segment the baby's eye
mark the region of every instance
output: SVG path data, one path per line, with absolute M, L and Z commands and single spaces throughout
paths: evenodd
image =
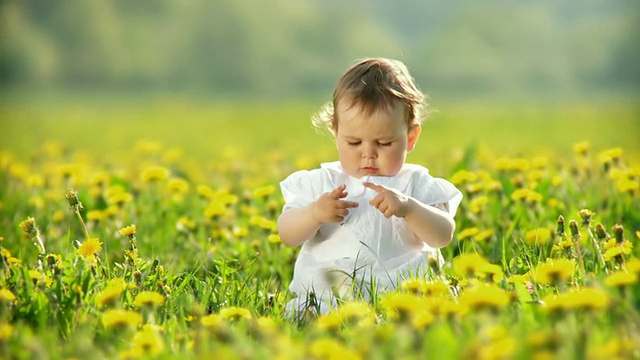
M 360 141 L 349 141 L 348 144 L 352 146 L 356 146 L 360 144 L 362 142 Z
M 388 146 L 389 146 L 393 143 L 391 142 L 378 142 L 378 145 L 383 147 Z

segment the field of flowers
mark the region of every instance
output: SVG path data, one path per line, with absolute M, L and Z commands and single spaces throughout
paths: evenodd
M 296 169 L 314 167 L 333 156 L 329 138 L 318 137 L 328 146 L 292 153 L 258 140 L 229 147 L 223 124 L 207 130 L 209 154 L 194 156 L 179 145 L 165 146 L 166 141 L 134 139 L 121 121 L 71 130 L 62 126 L 56 134 L 34 128 L 28 152 L 18 145 L 0 149 L 0 358 L 244 358 L 381 359 L 392 358 L 539 359 L 566 358 L 623 359 L 640 357 L 640 258 L 637 244 L 640 238 L 640 164 L 635 150 L 618 146 L 598 147 L 601 140 L 588 138 L 568 143 L 569 153 L 549 144 L 545 152 L 493 153 L 465 144 L 454 156 L 439 161 L 432 172 L 455 183 L 466 195 L 456 217 L 457 230 L 452 244 L 443 250 L 447 265 L 435 269 L 436 278 L 406 280 L 397 291 L 381 295 L 368 302 L 356 296 L 342 301 L 335 312 L 297 324 L 282 317 L 297 250 L 281 244 L 275 222 L 283 204 L 277 183 Z M 107 127 L 113 130 L 120 155 L 114 157 L 108 147 L 78 146 L 64 131 L 83 131 L 88 139 L 104 145 Z M 181 118 L 175 114 L 167 138 L 180 131 Z M 421 152 L 410 159 L 430 166 Z M 287 125 L 271 126 L 271 136 Z

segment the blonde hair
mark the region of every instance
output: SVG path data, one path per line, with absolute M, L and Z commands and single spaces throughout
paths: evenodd
M 318 113 L 313 116 L 312 120 L 313 126 L 321 130 L 328 129 L 334 136 L 338 128 L 338 120 L 335 111 L 341 101 L 351 101 L 350 107 L 358 104 L 367 116 L 378 110 L 385 110 L 395 105 L 398 100 L 404 105 L 407 124 L 409 128 L 414 125 L 421 124 L 426 117 L 426 96 L 419 90 L 405 65 L 401 61 L 383 58 L 369 58 L 360 61 L 350 67 L 339 79 L 333 94 L 333 101 L 325 104 Z

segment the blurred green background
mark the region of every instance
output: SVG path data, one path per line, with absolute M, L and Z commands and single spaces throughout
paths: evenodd
M 633 153 L 640 153 L 640 35 L 640 2 L 634 0 L 482 1 L 352 1 L 274 0 L 270 1 L 170 0 L 107 1 L 59 0 L 7 0 L 0 2 L 0 78 L 2 147 L 22 154 L 46 139 L 56 139 L 77 147 L 92 147 L 103 153 L 123 149 L 137 139 L 148 138 L 185 148 L 191 155 L 214 159 L 221 146 L 272 148 L 312 153 L 319 147 L 331 148 L 331 139 L 316 135 L 309 122 L 310 115 L 330 98 L 337 77 L 357 59 L 374 55 L 404 60 L 436 111 L 425 129 L 418 154 L 442 160 L 457 156 L 451 152 L 478 143 L 498 153 L 517 155 L 523 152 L 570 151 L 574 142 L 586 140 L 597 150 L 620 146 Z

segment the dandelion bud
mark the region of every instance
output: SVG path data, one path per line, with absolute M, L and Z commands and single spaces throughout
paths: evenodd
M 580 238 L 580 234 L 578 229 L 578 225 L 576 221 L 575 220 L 571 220 L 569 224 L 571 235 L 572 239 L 578 239 Z
M 600 240 L 604 240 L 610 237 L 610 236 L 606 231 L 602 223 L 598 223 L 595 228 L 596 237 Z
M 22 221 L 19 225 L 23 232 L 27 235 L 31 237 L 36 235 L 38 231 L 35 221 L 36 220 L 32 217 L 28 217 L 26 220 Z
M 565 236 L 566 233 L 565 228 L 565 221 L 563 216 L 561 214 L 558 218 L 557 222 L 557 226 L 556 231 L 559 236 Z
M 428 264 L 429 268 L 433 270 L 434 272 L 438 272 L 440 270 L 440 266 L 439 261 L 436 257 L 430 256 L 428 259 Z
M 77 193 L 77 192 L 72 189 L 68 189 L 65 195 L 70 207 L 75 209 L 76 210 L 81 209 L 83 208 L 82 204 L 79 200 Z
M 616 243 L 622 243 L 624 240 L 624 229 L 622 225 L 618 224 L 617 224 L 613 226 L 612 230 L 614 234 L 616 241 Z
M 595 213 L 587 209 L 583 209 L 578 212 L 578 213 L 582 220 L 582 222 L 581 224 L 585 226 L 589 226 Z
M 131 238 L 135 237 L 136 231 L 137 233 L 137 228 L 135 224 L 128 226 L 123 228 L 119 230 L 119 233 L 123 236 L 127 236 L 125 237 Z

